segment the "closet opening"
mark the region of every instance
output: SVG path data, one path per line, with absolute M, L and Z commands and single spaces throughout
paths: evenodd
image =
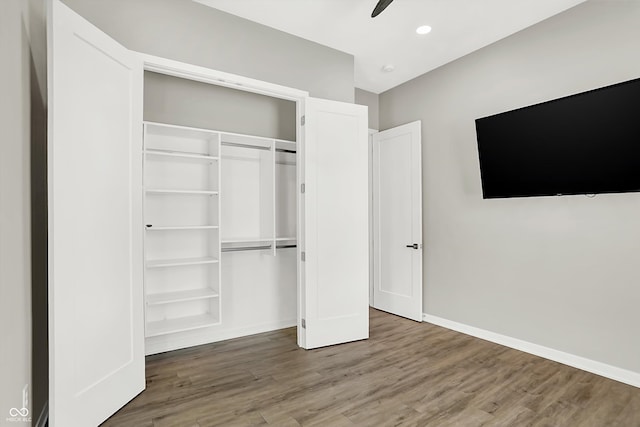
M 298 102 L 145 70 L 144 77 L 143 200 L 144 242 L 145 354 L 149 355 L 298 325 L 297 222 L 297 130 Z

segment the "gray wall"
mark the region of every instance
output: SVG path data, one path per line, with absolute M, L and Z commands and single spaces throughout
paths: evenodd
M 368 112 L 369 128 L 372 129 L 379 130 L 379 96 L 380 95 L 357 88 L 355 90 L 355 102 L 356 104 L 368 106 Z
M 144 82 L 144 120 L 196 127 L 296 141 L 296 106 L 294 102 L 218 86 L 150 72 L 146 72 Z
M 67 5 L 128 48 L 134 50 L 299 89 L 309 91 L 311 96 L 349 102 L 354 102 L 354 61 L 353 56 L 223 12 L 188 0 L 63 0 Z
M 640 373 L 640 341 L 638 337 L 640 290 L 640 193 L 600 195 L 592 199 L 581 196 L 547 197 L 482 200 L 474 120 L 480 117 L 635 78 L 640 76 L 640 1 L 596 1 L 592 0 L 380 95 L 380 124 L 382 129 L 421 119 L 423 139 L 424 311 L 429 314 L 535 343 Z
M 32 207 L 46 207 L 46 200 L 43 196 L 46 175 L 44 170 L 32 171 L 33 161 L 43 166 L 46 147 L 46 60 L 44 26 L 44 0 L 5 0 L 0 3 L 0 56 L 3 60 L 0 69 L 0 126 L 2 132 L 0 147 L 0 336 L 3 340 L 0 349 L 0 425 L 16 424 L 7 420 L 10 408 L 22 408 L 22 391 L 26 384 L 29 388 L 29 412 L 35 422 L 47 396 L 46 296 L 46 212 L 30 214 Z M 32 306 L 45 309 L 44 314 L 36 314 L 32 323 Z M 32 358 L 32 351 L 37 349 L 42 353 Z M 36 264 L 44 260 L 45 266 Z M 43 268 L 43 273 L 34 270 Z M 32 335 L 32 326 L 37 328 Z

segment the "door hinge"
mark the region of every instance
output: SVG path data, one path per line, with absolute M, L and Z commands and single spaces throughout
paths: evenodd
M 306 319 L 302 318 L 304 319 L 301 319 L 301 324 L 302 328 L 306 329 Z
M 302 262 L 306 261 L 306 252 L 302 251 L 301 254 L 301 261 L 304 261 Z
M 305 185 L 303 182 L 301 185 L 301 193 L 305 193 Z
M 304 126 L 306 122 L 306 116 L 304 115 L 302 116 L 301 117 L 301 125 Z

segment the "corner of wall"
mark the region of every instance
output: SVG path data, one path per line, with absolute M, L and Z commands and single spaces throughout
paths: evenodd
M 354 88 L 354 103 L 361 105 L 364 105 L 368 107 L 369 125 L 369 129 L 379 130 L 379 95 L 359 88 Z

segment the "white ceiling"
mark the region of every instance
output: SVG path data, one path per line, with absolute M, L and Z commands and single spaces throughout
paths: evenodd
M 378 0 L 193 0 L 203 4 L 330 47 L 354 55 L 355 59 L 355 87 L 376 93 L 380 93 L 561 12 L 587 0 L 395 0 L 382 14 L 375 18 L 369 17 Z M 417 35 L 414 30 L 421 25 L 429 25 L 434 29 L 427 35 Z M 391 63 L 396 69 L 392 72 L 383 72 L 382 67 Z

